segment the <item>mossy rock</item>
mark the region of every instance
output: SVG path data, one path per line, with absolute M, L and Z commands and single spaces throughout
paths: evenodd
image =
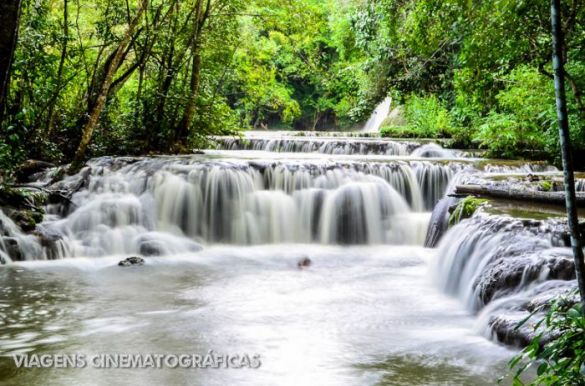
M 17 225 L 25 232 L 33 231 L 38 223 L 42 222 L 44 214 L 42 209 L 37 209 L 33 210 L 22 210 L 10 211 L 7 213 L 15 223 Z
M 485 204 L 489 200 L 485 199 L 482 199 L 470 196 L 468 196 L 457 204 L 454 211 L 450 214 L 448 225 L 449 223 L 449 228 L 459 223 L 462 219 L 470 218 L 481 205 Z
M 0 185 L 0 205 L 18 208 L 23 207 L 30 205 L 30 201 L 28 198 L 26 193 L 22 190 Z
M 553 182 L 545 180 L 544 181 L 540 181 L 539 186 L 539 190 L 547 192 L 552 191 L 554 187 Z

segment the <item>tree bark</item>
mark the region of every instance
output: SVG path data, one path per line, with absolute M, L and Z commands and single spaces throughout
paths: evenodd
M 57 74 L 57 78 L 54 91 L 50 102 L 48 114 L 46 133 L 49 137 L 52 132 L 54 124 L 54 116 L 56 104 L 57 103 L 62 86 L 62 81 L 65 62 L 67 55 L 69 29 L 68 22 L 69 24 L 68 11 L 68 0 L 63 0 L 63 35 L 62 39 L 63 39 L 60 59 Z
M 531 202 L 535 202 L 554 205 L 566 205 L 565 192 L 548 192 L 534 191 L 515 189 L 503 189 L 489 186 L 477 185 L 459 185 L 455 187 L 454 195 L 471 195 L 512 200 Z M 575 196 L 574 203 L 576 207 L 585 208 L 585 194 L 581 193 Z
M 195 44 L 193 54 L 190 87 L 190 94 L 186 108 L 178 130 L 178 140 L 183 144 L 185 144 L 189 134 L 191 123 L 195 114 L 196 102 L 199 88 L 200 80 L 201 57 L 199 51 L 199 46 Z
M 561 9 L 560 0 L 551 0 L 551 23 L 552 31 L 553 53 L 552 57 L 556 100 L 556 106 L 559 128 L 560 142 L 564 175 L 565 194 L 568 222 L 571 235 L 571 242 L 575 264 L 575 271 L 581 298 L 582 307 L 585 314 L 585 263 L 583 249 L 582 238 L 579 229 L 572 156 L 566 99 L 564 67 L 562 53 L 564 42 L 561 20 Z
M 134 18 L 130 23 L 123 37 L 115 51 L 114 55 L 106 69 L 102 82 L 99 93 L 94 106 L 88 112 L 88 118 L 82 130 L 82 137 L 72 162 L 68 170 L 70 174 L 78 171 L 82 164 L 88 146 L 91 140 L 94 130 L 97 125 L 101 114 L 105 106 L 114 75 L 116 71 L 119 67 L 125 55 L 125 52 L 148 4 L 148 0 L 142 0 Z
M 195 112 L 200 81 L 201 63 L 201 56 L 200 52 L 201 44 L 201 34 L 204 26 L 209 14 L 210 8 L 210 0 L 208 0 L 203 10 L 203 0 L 197 0 L 193 27 L 194 31 L 194 37 L 191 49 L 193 55 L 192 59 L 190 89 L 190 95 L 181 121 L 177 130 L 177 140 L 178 144 L 184 147 L 187 141 L 191 127 L 191 125 Z
M 0 125 L 3 121 L 4 115 L 7 109 L 7 101 L 11 70 L 12 63 L 16 46 L 20 16 L 21 0 L 1 0 L 0 3 Z

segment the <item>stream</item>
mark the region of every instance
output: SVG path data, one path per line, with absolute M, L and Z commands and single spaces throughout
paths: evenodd
M 541 164 L 490 162 L 463 152 L 446 150 L 435 144 L 366 137 L 255 132 L 244 138 L 217 137 L 217 149 L 190 156 L 138 157 L 104 157 L 91 160 L 81 172 L 55 184 L 58 189 L 72 193 L 70 202 L 47 203 L 45 217 L 36 235 L 24 234 L 0 211 L 5 237 L 0 239 L 0 256 L 7 264 L 0 267 L 0 385 L 109 385 L 113 384 L 272 385 L 492 385 L 507 372 L 506 364 L 516 350 L 499 342 L 490 329 L 496 315 L 519 316 L 524 303 L 537 294 L 571 285 L 569 249 L 561 243 L 555 220 L 527 228 L 526 222 L 484 210 L 449 230 L 436 248 L 423 247 L 432 213 L 457 181 L 493 174 L 522 173 L 553 173 L 555 169 Z M 13 355 L 62 353 L 89 356 L 103 354 L 206 354 L 210 351 L 226 355 L 258 355 L 262 364 L 257 368 L 165 368 L 161 369 L 47 368 L 16 368 Z M 487 279 L 503 276 L 492 263 L 516 247 L 515 260 L 504 259 L 507 271 L 517 274 L 501 285 Z M 118 262 L 130 256 L 143 256 L 145 265 L 120 268 Z M 47 181 L 50 175 L 39 175 L 39 185 Z

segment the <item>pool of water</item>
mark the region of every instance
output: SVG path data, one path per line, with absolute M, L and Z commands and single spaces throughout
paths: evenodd
M 413 246 L 374 246 L 346 247 L 280 244 L 254 247 L 216 246 L 191 254 L 146 258 L 146 265 L 124 268 L 116 265 L 124 256 L 93 258 L 70 258 L 57 261 L 16 263 L 0 269 L 0 385 L 116 385 L 121 384 L 154 385 L 169 384 L 216 385 L 493 385 L 506 370 L 506 363 L 514 352 L 478 335 L 474 319 L 459 302 L 441 293 L 432 283 L 428 267 L 435 251 Z M 65 368 L 17 369 L 12 355 L 66 353 L 90 356 L 101 354 L 207 354 L 209 350 L 226 355 L 245 354 L 260 355 L 261 365 L 258 369 L 194 368 L 133 369 Z M 296 264 L 307 256 L 312 265 L 300 269 Z

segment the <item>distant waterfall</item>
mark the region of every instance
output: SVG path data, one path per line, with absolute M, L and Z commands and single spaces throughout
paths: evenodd
M 383 122 L 389 114 L 392 98 L 388 97 L 378 104 L 378 105 L 372 113 L 372 114 L 364 126 L 361 132 L 378 132 Z
M 414 142 L 402 141 L 394 141 L 370 139 L 326 139 L 315 137 L 291 137 L 269 138 L 249 138 L 227 137 L 214 137 L 218 150 L 248 150 L 278 152 L 303 153 L 319 153 L 324 154 L 347 155 L 359 154 L 364 155 L 390 155 L 403 156 L 408 155 L 420 145 Z

